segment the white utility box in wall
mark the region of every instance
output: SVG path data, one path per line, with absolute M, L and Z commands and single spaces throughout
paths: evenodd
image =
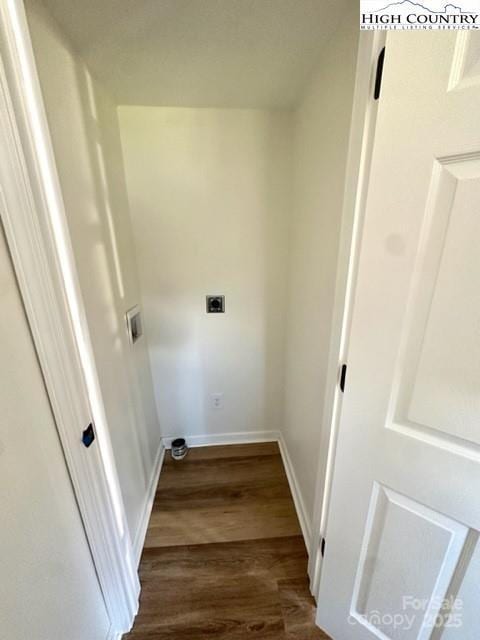
M 143 335 L 143 328 L 141 318 L 141 313 L 140 308 L 137 304 L 126 312 L 126 318 L 128 335 L 130 340 L 130 343 L 133 344 Z

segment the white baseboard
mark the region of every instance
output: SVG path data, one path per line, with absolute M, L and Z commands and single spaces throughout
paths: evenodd
M 147 494 L 145 500 L 141 518 L 133 543 L 133 553 L 138 567 L 143 549 L 148 526 L 157 487 L 165 453 L 165 447 L 163 441 L 161 441 L 156 457 Z
M 296 510 L 306 547 L 308 553 L 310 553 L 312 534 L 312 528 L 311 521 L 307 514 L 307 512 L 300 488 L 286 444 L 282 434 L 280 434 L 278 439 L 280 451 Z
M 275 442 L 279 440 L 280 435 L 278 431 L 255 431 L 251 432 L 241 432 L 203 435 L 185 436 L 188 447 L 229 445 L 234 444 L 242 444 L 268 442 Z M 162 443 L 166 449 L 170 449 L 172 441 L 179 436 L 162 437 Z

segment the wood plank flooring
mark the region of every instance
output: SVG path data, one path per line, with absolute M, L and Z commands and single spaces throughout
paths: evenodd
M 258 444 L 195 448 L 189 451 L 187 458 L 180 462 L 173 461 L 168 451 L 159 482 L 140 567 L 142 589 L 139 613 L 132 631 L 124 640 L 329 640 L 314 624 L 314 603 L 309 593 L 307 577 L 307 556 L 277 443 Z

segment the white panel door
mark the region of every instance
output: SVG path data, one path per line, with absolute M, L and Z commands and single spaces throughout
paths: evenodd
M 0 220 L 0 302 L 3 310 L 0 316 L 0 502 L 1 516 L 0 539 L 0 638 L 7 640 L 106 640 L 109 631 L 110 622 L 67 469 L 24 310 Z
M 412 639 L 477 640 L 480 636 L 480 292 L 480 32 L 435 32 L 391 32 L 387 39 L 383 87 L 379 107 L 351 333 L 346 386 L 341 419 L 318 608 L 318 622 L 335 640 Z

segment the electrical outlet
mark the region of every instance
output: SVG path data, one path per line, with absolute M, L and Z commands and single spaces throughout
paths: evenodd
M 212 407 L 215 409 L 219 409 L 223 408 L 223 394 L 221 393 L 215 393 L 211 395 L 212 401 Z

